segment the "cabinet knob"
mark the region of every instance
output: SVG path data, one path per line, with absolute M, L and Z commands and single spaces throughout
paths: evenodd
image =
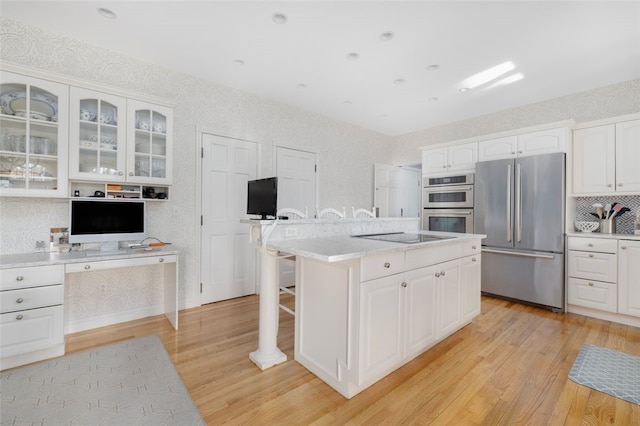
M 514 151 L 512 151 L 511 154 L 514 155 L 517 153 Z
M 407 286 L 407 283 L 406 282 L 402 282 L 401 286 L 404 288 L 408 287 Z
M 518 153 L 521 154 L 524 152 L 521 150 L 519 150 Z
M 17 303 L 19 304 L 24 302 L 24 299 L 23 298 L 19 298 L 16 300 L 16 304 Z
M 612 184 L 608 184 L 607 187 L 612 187 L 613 185 Z
M 121 171 L 119 171 L 118 174 L 118 176 L 123 176 L 123 172 Z
M 475 257 L 471 259 L 473 261 L 471 262 L 476 262 L 477 260 Z
M 164 261 L 164 258 L 160 258 L 159 261 L 161 263 L 165 262 Z
M 19 282 L 24 280 L 24 277 L 22 276 L 17 276 L 16 279 L 16 281 L 20 281 Z
M 594 246 L 593 243 L 588 243 L 588 247 L 593 247 Z
M 627 246 L 621 246 L 621 249 L 627 249 Z
M 440 273 L 435 273 L 435 277 L 437 278 L 440 277 Z
M 618 183 L 619 188 L 620 187 L 623 186 L 623 183 Z
M 472 248 L 474 250 L 478 247 L 475 245 L 473 245 Z
M 133 172 L 129 172 L 129 176 L 134 176 L 134 173 Z
M 453 166 L 449 165 L 447 167 L 449 168 Z
M 88 270 L 92 267 L 89 265 L 85 265 L 84 268 L 86 270 Z
M 443 165 L 443 168 L 445 169 L 448 167 L 445 165 Z
M 589 258 L 593 258 L 595 256 L 593 254 L 589 254 L 588 256 Z
M 445 276 L 445 272 L 444 271 L 440 273 L 441 276 Z
M 588 282 L 588 286 L 592 286 L 591 287 L 595 285 L 591 282 Z
M 22 314 L 20 314 L 16 316 L 16 320 L 22 320 L 24 318 Z

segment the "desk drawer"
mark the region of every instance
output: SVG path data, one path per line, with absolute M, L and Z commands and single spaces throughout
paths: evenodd
M 377 278 L 391 275 L 403 272 L 405 267 L 404 256 L 404 252 L 396 252 L 387 254 L 368 256 L 363 257 L 361 261 L 361 281 L 365 281 Z
M 6 269 L 0 270 L 0 291 L 56 284 L 60 284 L 64 282 L 64 265 L 52 265 L 50 266 L 40 266 L 34 267 Z
M 122 268 L 126 268 L 167 263 L 176 263 L 177 259 L 177 255 L 158 255 L 156 256 L 142 257 L 123 259 L 113 260 L 95 261 L 87 260 L 86 262 L 74 263 L 70 263 L 65 266 L 66 273 L 86 272 L 100 270 Z
M 594 238 L 572 237 L 568 237 L 568 250 L 574 250 L 609 253 L 617 253 L 617 240 L 613 239 Z
M 10 313 L 0 314 L 0 334 L 2 338 L 0 342 L 0 358 L 3 358 L 47 348 L 64 343 L 63 322 L 63 306 L 55 306 Z
M 63 285 L 56 285 L 13 290 L 0 292 L 0 313 L 6 313 L 42 307 L 59 305 L 63 304 L 64 295 L 63 294 Z
M 617 255 L 605 253 L 597 253 L 569 250 L 568 275 L 571 277 L 615 283 L 617 280 Z

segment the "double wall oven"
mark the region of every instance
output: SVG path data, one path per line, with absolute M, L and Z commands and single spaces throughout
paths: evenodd
M 467 233 L 473 233 L 474 215 L 473 211 L 474 185 L 474 173 L 451 176 L 433 177 L 423 176 L 423 191 L 422 195 L 423 203 L 422 230 Z

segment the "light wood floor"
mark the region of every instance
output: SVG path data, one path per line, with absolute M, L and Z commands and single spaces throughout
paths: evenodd
M 73 334 L 67 336 L 67 353 L 73 353 L 135 337 L 156 333 L 160 336 L 207 424 L 286 425 L 405 424 L 504 425 L 524 424 L 533 425 L 640 425 L 640 406 L 611 397 L 570 381 L 567 376 L 582 345 L 589 343 L 640 356 L 640 329 L 571 314 L 561 314 L 497 299 L 483 297 L 482 314 L 469 325 L 411 362 L 350 400 L 344 398 L 293 360 L 293 317 L 281 312 L 279 347 L 288 355 L 289 361 L 262 372 L 248 359 L 248 354 L 257 348 L 258 299 L 255 295 L 183 311 L 180 315 L 180 330 L 176 331 L 160 316 Z

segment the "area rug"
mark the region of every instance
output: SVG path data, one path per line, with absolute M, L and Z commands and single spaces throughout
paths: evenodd
M 50 360 L 0 373 L 0 425 L 204 425 L 205 423 L 174 366 L 159 337 L 153 335 Z
M 585 344 L 580 351 L 569 374 L 569 378 L 575 382 L 599 391 L 630 402 L 640 405 L 640 358 L 593 345 Z

